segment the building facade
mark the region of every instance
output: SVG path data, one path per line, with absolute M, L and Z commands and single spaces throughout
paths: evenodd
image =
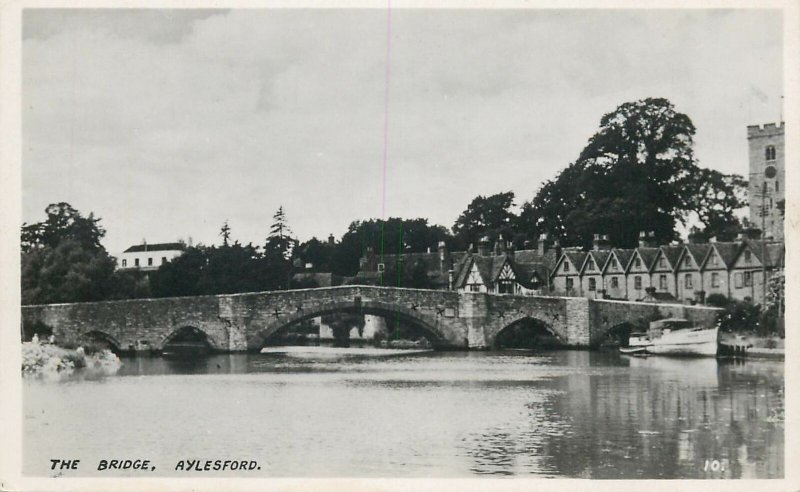
M 183 242 L 149 244 L 144 242 L 141 244 L 131 246 L 117 256 L 117 269 L 124 270 L 131 270 L 138 269 L 144 271 L 152 271 L 156 269 L 184 253 L 186 246 Z
M 763 229 L 762 238 L 769 240 L 783 241 L 784 237 L 784 214 L 786 181 L 785 176 L 785 126 L 782 121 L 779 125 L 771 124 L 747 126 L 747 130 L 749 153 L 749 221 L 756 227 Z

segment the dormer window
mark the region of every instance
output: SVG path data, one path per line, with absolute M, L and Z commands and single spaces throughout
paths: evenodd
M 664 257 L 661 257 L 659 260 L 659 267 L 664 268 L 666 268 L 666 261 Z
M 752 255 L 750 250 L 745 250 L 744 254 L 744 258 L 745 262 L 750 262 L 751 260 L 751 255 Z
M 570 269 L 569 262 L 564 261 L 566 262 L 564 262 L 563 270 L 564 272 L 568 272 Z
M 774 146 L 770 145 L 766 147 L 765 152 L 765 157 L 767 161 L 772 161 L 776 159 L 776 150 Z
M 684 262 L 685 265 L 687 266 L 691 266 L 692 263 L 691 258 L 692 257 L 686 256 Z

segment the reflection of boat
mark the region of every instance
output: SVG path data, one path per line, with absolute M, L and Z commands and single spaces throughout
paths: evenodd
M 652 322 L 647 333 L 630 334 L 628 347 L 621 347 L 620 352 L 628 354 L 639 354 L 643 353 L 654 354 L 683 355 L 716 356 L 718 348 L 718 326 L 711 328 L 703 328 L 697 327 L 691 322 L 685 319 L 677 318 L 669 318 Z

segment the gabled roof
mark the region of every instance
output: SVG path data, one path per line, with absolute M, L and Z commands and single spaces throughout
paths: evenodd
M 588 264 L 590 258 L 592 258 L 595 263 L 596 269 L 596 274 L 601 274 L 606 263 L 610 255 L 611 254 L 609 250 L 590 250 L 587 254 L 583 264 L 580 268 L 581 275 L 583 274 Z
M 633 252 L 629 261 L 625 268 L 625 272 L 629 271 L 634 259 L 637 255 L 641 258 L 643 263 L 646 270 L 650 270 L 656 255 L 658 252 L 658 248 L 652 247 L 637 247 Z
M 756 258 L 764 265 L 768 267 L 782 267 L 785 253 L 784 243 L 778 242 L 766 242 L 758 240 L 746 240 L 737 254 L 736 259 L 745 249 L 749 249 Z
M 741 243 L 729 242 L 717 242 L 715 243 L 711 243 L 712 250 L 715 250 L 718 255 L 721 259 L 724 267 L 728 268 L 732 267 L 739 252 L 743 246 Z M 712 253 L 710 253 L 704 261 L 703 267 L 707 264 Z
M 185 250 L 186 246 L 184 243 L 178 242 L 173 243 L 167 243 L 145 244 L 134 245 L 125 250 L 124 253 L 134 252 L 167 251 L 181 251 Z
M 681 245 L 664 245 L 659 248 L 661 255 L 663 255 L 669 263 L 673 271 L 677 268 L 680 258 L 685 248 Z
M 562 255 L 562 259 L 564 258 L 568 259 L 573 266 L 577 269 L 580 270 L 586 257 L 587 257 L 587 253 L 583 251 L 565 250 Z
M 633 249 L 621 249 L 613 248 L 603 268 L 604 273 L 609 266 L 612 258 L 616 257 L 622 271 L 625 271 L 634 251 Z
M 690 243 L 685 245 L 686 254 L 690 254 L 694 261 L 694 266 L 699 270 L 701 265 L 702 265 L 711 249 L 711 245 L 707 244 Z

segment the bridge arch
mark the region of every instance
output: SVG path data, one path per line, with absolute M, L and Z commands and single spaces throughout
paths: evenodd
M 504 324 L 495 334 L 490 344 L 492 347 L 499 348 L 499 344 L 507 334 L 508 336 L 511 330 L 515 330 L 528 324 L 532 325 L 534 330 L 540 330 L 550 335 L 556 339 L 562 344 L 568 343 L 564 336 L 549 323 L 538 317 L 528 314 L 519 316 Z
M 162 352 L 169 344 L 177 342 L 183 338 L 193 338 L 196 340 L 206 344 L 209 349 L 214 350 L 218 350 L 222 349 L 215 344 L 213 337 L 208 334 L 205 330 L 193 325 L 182 325 L 169 332 L 166 336 L 161 339 L 155 349 Z
M 81 334 L 81 341 L 85 343 L 95 341 L 99 341 L 108 345 L 112 351 L 118 354 L 124 351 L 124 347 L 115 337 L 104 331 L 95 329 Z
M 396 319 L 412 326 L 419 330 L 428 340 L 435 349 L 447 345 L 447 339 L 436 320 L 417 311 L 403 306 L 373 301 L 366 301 L 362 303 L 351 301 L 329 303 L 305 310 L 295 312 L 291 314 L 279 317 L 260 328 L 254 330 L 247 338 L 247 346 L 249 351 L 258 351 L 272 338 L 284 332 L 303 321 L 330 314 L 341 313 L 352 313 L 382 316 L 388 320 Z

